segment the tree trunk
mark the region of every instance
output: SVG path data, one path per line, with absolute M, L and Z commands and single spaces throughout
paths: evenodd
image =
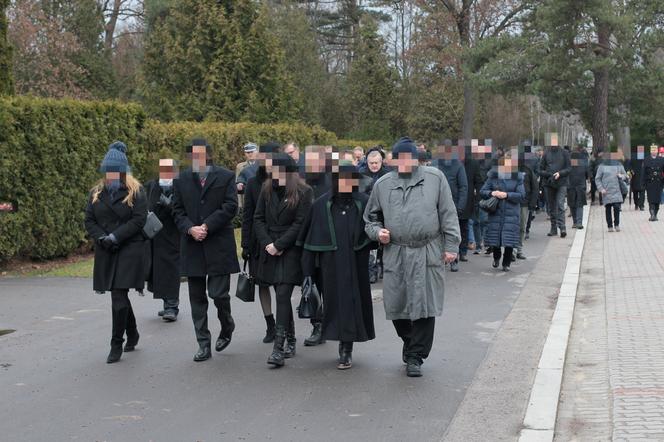
M 475 92 L 469 80 L 466 72 L 462 72 L 464 87 L 464 104 L 462 128 L 463 139 L 468 143 L 473 137 L 473 131 L 475 112 Z M 464 48 L 469 48 L 471 43 L 470 38 L 470 17 L 471 19 L 470 9 L 472 2 L 465 0 L 462 3 L 463 6 L 456 19 L 461 45 Z
M 609 145 L 608 134 L 608 103 L 609 81 L 609 69 L 608 64 L 602 63 L 598 68 L 593 71 L 594 78 L 592 125 L 593 149 L 594 152 L 607 150 Z M 601 59 L 606 59 L 610 40 L 610 28 L 608 24 L 601 22 L 597 24 L 598 48 L 596 52 Z
M 122 0 L 113 0 L 113 8 L 110 16 L 108 21 L 105 25 L 105 39 L 104 43 L 105 49 L 110 51 L 112 48 L 116 26 L 119 17 L 120 9 L 122 5 Z

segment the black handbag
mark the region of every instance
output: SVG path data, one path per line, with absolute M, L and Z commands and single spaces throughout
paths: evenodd
M 253 277 L 246 272 L 247 261 L 245 259 L 243 267 L 243 271 L 239 274 L 238 279 L 236 290 L 236 297 L 240 299 L 245 302 L 254 302 L 255 298 L 255 282 Z
M 302 319 L 308 319 L 315 318 L 321 305 L 321 299 L 318 291 L 315 285 L 314 285 L 311 277 L 306 277 L 303 282 L 301 290 L 302 294 L 298 309 L 298 317 Z
M 162 223 L 154 212 L 148 211 L 146 222 L 143 228 L 143 234 L 147 239 L 151 239 L 155 237 L 163 227 Z
M 495 213 L 498 207 L 499 201 L 499 199 L 493 196 L 488 199 L 486 199 L 480 200 L 479 205 L 480 208 L 491 214 Z

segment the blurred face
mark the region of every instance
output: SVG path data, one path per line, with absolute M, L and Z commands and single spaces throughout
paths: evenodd
M 324 152 L 318 152 L 310 151 L 305 153 L 305 172 L 308 173 L 316 173 L 314 174 L 324 173 L 326 164 L 325 160 L 325 156 Z
M 159 159 L 159 179 L 170 180 L 176 178 L 177 172 L 175 167 L 175 163 L 173 159 Z
M 352 153 L 346 152 L 345 151 L 343 160 L 351 161 L 351 163 L 354 159 L 354 157 Z
M 207 164 L 207 150 L 206 146 L 192 146 L 192 169 L 195 171 L 199 171 L 205 168 Z
M 287 178 L 287 174 L 284 166 L 275 166 L 271 167 L 271 175 L 273 182 L 277 182 L 279 186 L 285 186 L 286 184 Z
M 339 193 L 352 193 L 353 191 L 358 189 L 359 185 L 359 178 L 353 178 L 351 173 L 346 175 L 339 175 L 338 189 Z
M 283 151 L 297 162 L 299 159 L 300 152 L 299 151 L 293 144 L 289 144 L 285 146 Z
M 121 176 L 120 172 L 107 172 L 106 171 L 104 180 L 105 178 L 106 183 L 110 183 L 115 182 L 120 180 Z
M 367 163 L 369 169 L 372 173 L 376 173 L 381 169 L 382 165 L 382 157 L 379 153 L 378 155 L 372 155 L 368 158 Z
M 392 160 L 392 162 L 397 168 L 398 174 L 408 174 L 412 173 L 413 169 L 417 167 L 419 163 L 417 158 L 412 156 L 408 151 L 407 153 L 400 153 L 398 158 Z

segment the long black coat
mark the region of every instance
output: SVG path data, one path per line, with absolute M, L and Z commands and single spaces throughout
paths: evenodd
M 640 191 L 644 190 L 643 175 L 643 166 L 644 160 L 634 159 L 633 157 L 627 164 L 627 170 L 632 172 L 632 177 L 630 183 L 632 190 Z
M 591 174 L 591 170 L 588 153 L 583 152 L 571 152 L 571 159 L 578 160 L 578 165 L 572 166 L 569 176 L 569 184 L 567 190 L 567 196 L 568 206 L 572 208 L 584 207 L 587 203 L 586 195 L 587 189 L 587 181 L 595 178 Z
M 368 265 L 369 250 L 378 246 L 366 236 L 363 214 L 368 200 L 368 195 L 358 192 L 353 193 L 352 198 L 333 197 L 330 191 L 316 200 L 305 223 L 301 242 L 303 246 L 302 266 L 305 276 L 313 276 L 316 271 L 320 271 L 325 304 L 323 322 L 323 335 L 325 339 L 349 342 L 362 342 L 375 338 L 373 311 Z
M 131 289 L 142 290 L 144 286 L 146 270 L 148 262 L 145 255 L 145 239 L 142 232 L 147 216 L 147 201 L 143 188 L 135 195 L 132 208 L 122 201 L 129 193 L 123 188 L 117 191 L 113 200 L 106 189 L 102 190 L 97 201 L 93 204 L 91 194 L 85 212 L 85 227 L 90 237 L 96 241 L 100 237 L 113 233 L 119 244 L 119 249 L 115 251 L 107 250 L 95 243 L 95 251 L 93 275 L 93 290 L 101 292 L 117 289 Z
M 664 158 L 659 157 L 653 158 L 648 154 L 643 163 L 643 180 L 647 195 L 648 204 L 659 204 L 661 200 L 661 195 L 664 185 Z
M 479 193 L 485 180 L 483 179 L 481 171 L 480 164 L 477 160 L 467 158 L 464 162 L 464 166 L 467 180 L 467 200 L 466 205 L 460 217 L 462 219 L 469 219 L 473 216 L 475 205 L 480 199 Z
M 164 299 L 178 299 L 180 286 L 180 239 L 181 235 L 175 223 L 171 204 L 165 205 L 159 201 L 163 191 L 156 179 L 145 183 L 148 205 L 148 210 L 154 212 L 164 226 L 149 242 L 150 263 L 151 263 L 147 277 L 148 289 L 153 293 L 155 298 Z M 169 196 L 172 198 L 172 190 Z
M 258 269 L 258 264 L 260 253 L 260 248 L 253 228 L 254 222 L 255 209 L 260 195 L 262 185 L 265 179 L 265 171 L 260 172 L 249 179 L 246 186 L 244 196 L 243 219 L 241 233 L 241 245 L 243 250 L 249 253 L 250 257 L 249 262 L 249 273 L 255 277 Z
M 181 242 L 181 276 L 201 277 L 209 275 L 226 275 L 239 272 L 239 267 L 232 221 L 237 212 L 238 204 L 235 183 L 235 173 L 222 167 L 212 166 L 206 178 L 205 186 L 201 187 L 197 174 L 192 173 L 191 169 L 186 169 L 174 183 L 173 211 L 176 224 L 182 235 Z M 207 238 L 200 242 L 187 233 L 191 227 L 206 224 L 208 228 Z
M 539 183 L 537 177 L 534 172 L 529 166 L 523 164 L 519 167 L 519 171 L 524 174 L 524 181 L 525 199 L 521 203 L 522 207 L 534 208 L 537 206 L 537 202 L 539 194 Z
M 254 213 L 254 230 L 260 250 L 258 265 L 256 276 L 259 282 L 272 285 L 281 284 L 301 285 L 303 279 L 300 261 L 302 248 L 296 245 L 299 234 L 313 201 L 313 190 L 308 186 L 304 186 L 301 191 L 300 200 L 296 207 L 289 208 L 282 188 L 278 190 L 270 188 L 270 196 L 266 198 L 266 191 L 261 191 Z M 271 243 L 283 254 L 277 256 L 269 255 L 264 248 Z

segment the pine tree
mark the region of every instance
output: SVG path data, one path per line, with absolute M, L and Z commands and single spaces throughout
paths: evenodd
M 8 23 L 6 13 L 10 0 L 0 0 L 0 95 L 9 95 L 13 93 L 12 64 L 12 50 L 8 42 L 7 29 Z
M 147 38 L 143 68 L 142 93 L 148 111 L 160 119 L 219 120 L 235 121 L 248 120 L 264 122 L 291 120 L 297 116 L 300 108 L 292 81 L 286 69 L 283 52 L 274 35 L 267 32 L 267 11 L 250 0 L 226 2 L 213 0 L 184 0 L 175 3 L 155 18 Z

